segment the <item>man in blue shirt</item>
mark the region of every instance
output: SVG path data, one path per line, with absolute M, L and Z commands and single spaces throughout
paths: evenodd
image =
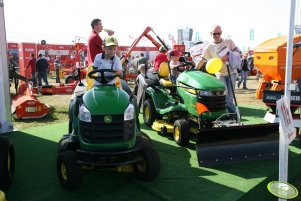
M 41 87 L 42 85 L 42 78 L 45 83 L 47 87 L 49 85 L 47 76 L 48 68 L 48 63 L 46 59 L 45 58 L 44 59 L 42 54 L 39 54 L 38 57 L 39 57 L 36 62 L 36 69 L 38 81 L 38 86 Z

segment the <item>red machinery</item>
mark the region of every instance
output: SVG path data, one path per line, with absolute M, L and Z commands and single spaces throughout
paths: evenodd
M 49 70 L 53 72 L 55 70 L 53 62 L 54 62 L 56 56 L 59 56 L 61 61 L 62 66 L 61 67 L 60 72 L 61 70 L 60 78 L 66 77 L 66 84 L 74 82 L 78 79 L 77 78 L 76 72 L 77 74 L 76 68 L 81 67 L 83 68 L 81 75 L 82 75 L 81 79 L 85 79 L 84 78 L 86 74 L 85 69 L 85 62 L 84 62 L 86 55 L 86 49 L 87 49 L 84 43 L 79 42 L 79 40 L 77 36 L 74 41 L 78 41 L 73 45 L 66 45 L 42 44 L 37 44 L 36 46 L 36 50 L 37 54 L 42 53 L 47 59 L 48 57 Z
M 122 55 L 121 60 L 122 65 L 125 66 L 127 59 L 131 54 L 134 49 L 142 38 L 145 37 L 151 41 L 158 49 L 162 46 L 164 46 L 167 50 L 169 49 L 160 37 L 155 33 L 151 27 L 146 27 L 146 28 L 140 36 L 136 39 L 134 41 L 130 47 L 129 47 L 127 52 L 126 53 Z M 137 76 L 137 74 L 131 74 L 127 72 L 126 75 L 125 80 L 135 80 Z M 149 33 L 151 31 L 155 34 L 157 38 L 160 42 L 159 44 Z
M 68 84 L 64 84 L 62 83 L 57 86 L 50 85 L 48 86 L 42 86 L 40 90 L 39 91 L 38 87 L 32 87 L 32 93 L 38 94 L 40 93 L 44 95 L 56 95 L 69 94 L 73 94 L 73 92 L 76 87 L 76 83 Z M 26 93 L 27 88 L 25 84 L 21 84 L 18 89 L 18 91 L 21 95 L 22 94 Z
M 31 91 L 27 88 L 27 89 L 24 94 L 19 94 L 13 97 L 12 100 L 12 113 L 15 118 L 20 119 L 25 119 L 40 118 L 46 116 L 49 112 L 49 106 L 45 104 L 40 102 L 36 97 L 32 95 Z
M 77 82 L 78 78 L 77 72 L 77 68 L 81 68 L 80 77 L 81 75 L 80 79 L 85 79 L 87 72 L 85 62 L 82 61 L 86 54 L 87 48 L 84 43 L 79 43 L 79 42 L 74 44 L 74 52 L 72 58 L 68 58 L 64 61 L 66 62 L 62 62 L 62 67 L 61 69 L 65 77 L 66 75 L 65 83 L 67 84 Z

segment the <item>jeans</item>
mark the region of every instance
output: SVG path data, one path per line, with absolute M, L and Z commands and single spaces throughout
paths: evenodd
M 177 76 L 172 75 L 171 74 L 170 79 L 172 83 L 172 84 L 176 85 Z
M 130 88 L 126 82 L 127 81 L 125 81 L 122 79 L 120 79 L 122 89 L 131 97 L 133 94 Z
M 239 84 L 243 83 L 243 87 L 245 90 L 246 87 L 247 79 L 249 72 L 249 71 L 240 70 L 242 71 L 240 72 L 241 78 L 238 85 L 241 85 Z
M 234 96 L 235 86 L 237 75 L 236 73 L 235 73 L 231 75 L 232 87 L 233 85 L 233 91 L 232 89 L 229 76 L 218 76 L 217 78 L 222 81 L 225 85 L 227 92 L 226 99 L 228 110 L 231 113 L 235 113 L 236 111 L 236 107 L 234 103 Z
M 34 72 L 32 73 L 31 73 L 33 85 L 33 87 L 36 87 L 37 83 L 36 73 Z
M 59 72 L 59 68 L 57 68 L 55 69 L 56 79 L 56 83 L 62 83 L 60 81 Z
M 47 78 L 47 72 L 38 72 L 38 76 L 37 74 L 38 80 L 38 86 L 41 87 L 42 85 L 42 78 L 43 80 L 44 81 L 46 86 L 50 85 L 49 84 Z

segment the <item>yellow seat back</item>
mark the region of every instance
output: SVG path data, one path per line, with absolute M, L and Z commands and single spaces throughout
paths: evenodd
M 88 73 L 93 70 L 93 66 L 91 63 L 88 67 L 87 73 L 86 76 L 86 83 L 87 83 L 86 87 L 86 91 L 87 91 L 92 88 L 94 81 L 94 79 L 89 78 Z
M 168 78 L 170 74 L 169 69 L 168 63 L 166 62 L 162 62 L 160 65 L 158 73 L 161 78 L 159 81 L 161 85 L 165 86 L 166 87 L 174 87 L 174 86 L 169 78 Z
M 166 62 L 162 62 L 160 65 L 158 73 L 160 77 L 168 77 L 169 75 L 169 70 L 168 63 Z

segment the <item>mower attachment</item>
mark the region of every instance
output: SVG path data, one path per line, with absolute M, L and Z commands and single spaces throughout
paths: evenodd
M 196 148 L 199 166 L 211 166 L 235 162 L 265 159 L 277 159 L 279 154 L 279 123 L 268 123 L 266 124 L 261 124 L 214 128 L 208 128 L 200 129 L 197 138 L 197 143 Z

